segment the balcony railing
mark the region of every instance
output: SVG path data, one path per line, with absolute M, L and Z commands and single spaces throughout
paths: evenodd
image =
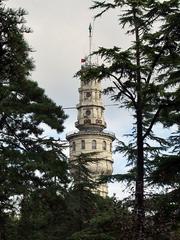
M 97 134 L 108 135 L 112 137 L 114 139 L 116 138 L 114 133 L 113 132 L 105 131 L 91 130 L 86 130 L 88 131 L 83 130 L 81 131 L 72 131 L 66 134 L 66 138 L 67 138 L 73 135 L 83 134 L 87 134 L 89 135 L 94 133 Z

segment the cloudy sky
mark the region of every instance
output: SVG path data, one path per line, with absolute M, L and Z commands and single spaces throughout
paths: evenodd
M 89 23 L 93 21 L 94 12 L 88 8 L 92 5 L 92 0 L 50 0 L 9 0 L 6 4 L 14 8 L 22 7 L 27 10 L 28 14 L 26 18 L 27 24 L 34 31 L 26 37 L 29 44 L 34 51 L 32 55 L 35 61 L 36 68 L 32 75 L 32 79 L 38 82 L 41 87 L 45 89 L 47 95 L 55 101 L 59 105 L 66 107 L 75 106 L 78 102 L 78 94 L 79 80 L 73 77 L 76 72 L 80 69 L 80 60 L 89 53 L 88 30 Z M 95 50 L 100 46 L 108 47 L 119 46 L 123 48 L 127 47 L 130 41 L 118 25 L 117 16 L 118 12 L 112 12 L 105 15 L 101 18 L 95 21 L 93 33 L 93 50 Z M 117 138 L 122 139 L 123 135 L 130 131 L 132 121 L 128 112 L 117 107 L 108 107 L 105 112 L 105 116 L 109 131 L 115 132 Z M 67 132 L 75 130 L 74 123 L 76 120 L 76 110 L 70 110 L 66 112 L 69 116 L 65 124 L 66 130 L 60 137 L 64 139 Z M 124 171 L 125 161 L 120 155 L 114 155 L 114 173 L 120 173 Z M 114 193 L 120 197 L 125 195 L 122 192 L 122 186 L 118 184 L 110 184 L 110 196 Z M 111 102 L 107 99 L 103 100 L 107 103 Z

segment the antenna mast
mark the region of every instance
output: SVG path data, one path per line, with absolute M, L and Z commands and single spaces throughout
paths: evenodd
M 91 59 L 92 45 L 92 26 L 90 22 L 89 29 L 89 63 L 91 67 Z

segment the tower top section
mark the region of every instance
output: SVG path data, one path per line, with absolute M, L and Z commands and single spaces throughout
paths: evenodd
M 101 131 L 105 128 L 106 128 L 106 124 L 104 120 L 104 107 L 102 101 L 102 96 L 101 83 L 100 81 L 95 79 L 89 80 L 84 79 L 84 77 L 81 77 L 81 84 L 79 90 L 79 103 L 77 106 L 78 114 L 77 121 L 75 125 L 79 130 L 88 131 L 92 130 Z M 92 64 L 91 54 L 92 48 L 92 29 L 93 31 L 91 24 L 89 26 L 89 55 L 83 59 L 81 59 L 81 64 L 82 70 L 90 68 L 94 66 L 96 64 Z
M 100 81 L 96 80 L 87 81 L 81 80 L 81 85 L 79 89 L 79 103 L 77 106 L 78 114 L 77 121 L 74 125 L 80 130 L 90 130 L 94 129 L 101 131 L 105 128 L 106 128 L 106 124 L 104 120 L 104 107 L 102 101 L 102 94 L 101 85 Z

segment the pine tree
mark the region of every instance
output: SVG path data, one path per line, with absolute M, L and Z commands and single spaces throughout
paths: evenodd
M 178 88 L 177 91 L 172 95 L 174 96 L 173 105 L 169 106 L 169 108 L 162 112 L 161 117 L 161 123 L 163 123 L 164 127 L 172 127 L 177 130 L 172 132 L 168 140 L 168 151 L 165 153 L 156 157 L 151 164 L 151 169 L 148 181 L 149 181 L 151 185 L 155 185 L 156 188 L 161 187 L 163 192 L 151 197 L 150 202 L 152 206 L 152 211 L 156 212 L 155 217 L 155 224 L 157 225 L 158 220 L 161 224 L 163 229 L 167 229 L 166 237 L 169 233 L 170 236 L 169 239 L 179 239 L 180 235 L 179 236 L 180 212 L 180 157 L 180 129 L 179 112 L 180 108 L 179 101 L 180 93 Z M 176 19 L 174 19 L 174 26 L 178 26 Z
M 19 202 L 31 192 L 37 189 L 49 186 L 60 189 L 67 183 L 66 168 L 66 162 L 64 154 L 62 152 L 63 146 L 60 140 L 55 140 L 54 138 L 45 136 L 44 127 L 47 126 L 55 130 L 60 134 L 63 130 L 63 123 L 66 117 L 61 107 L 56 105 L 52 100 L 45 95 L 44 90 L 37 86 L 39 85 L 30 79 L 31 73 L 34 67 L 33 62 L 29 55 L 31 50 L 24 38 L 24 34 L 30 32 L 30 29 L 25 26 L 25 18 L 26 12 L 22 9 L 15 10 L 6 7 L 4 1 L 0 1 L 0 173 L 0 239 L 5 239 L 5 232 L 6 218 L 8 214 L 19 209 Z
M 72 179 L 71 186 L 68 193 L 66 201 L 68 206 L 67 207 L 69 211 L 70 216 L 67 224 L 71 226 L 71 234 L 83 230 L 88 224 L 90 220 L 94 215 L 98 209 L 97 202 L 101 197 L 95 194 L 96 192 L 97 183 L 92 174 L 88 166 L 97 160 L 97 157 L 94 161 L 93 159 L 96 155 L 95 151 L 94 153 L 82 153 L 72 160 L 69 164 Z
M 128 240 L 132 239 L 133 233 L 133 227 L 134 227 L 132 214 L 124 204 L 113 197 L 114 198 L 108 198 L 102 199 L 104 198 L 98 199 L 101 201 L 96 201 L 99 208 L 98 210 L 90 220 L 88 224 L 85 228 L 78 232 L 75 232 L 70 238 L 70 240 L 79 240 L 81 239 L 88 240 L 92 239 L 97 240 L 115 240 L 124 239 Z
M 101 56 L 104 63 L 100 66 L 93 66 L 89 71 L 81 70 L 77 75 L 83 76 L 87 81 L 96 78 L 100 80 L 106 78 L 110 79 L 113 83 L 112 87 L 106 89 L 106 93 L 112 93 L 114 101 L 120 101 L 120 106 L 130 109 L 134 112 L 135 121 L 133 131 L 133 140 L 127 147 L 123 142 L 119 149 L 124 152 L 133 163 L 134 167 L 136 185 L 135 194 L 135 211 L 137 226 L 135 239 L 145 239 L 144 225 L 145 221 L 144 196 L 144 181 L 145 177 L 148 172 L 148 163 L 163 150 L 166 150 L 167 141 L 157 136 L 153 132 L 153 127 L 160 119 L 163 111 L 174 105 L 174 95 L 179 87 L 179 64 L 180 60 L 179 51 L 179 25 L 177 21 L 179 13 L 179 0 L 173 0 L 161 2 L 154 0 L 115 0 L 111 2 L 103 1 L 95 1 L 92 9 L 102 9 L 102 11 L 95 16 L 99 17 L 110 9 L 119 8 L 120 12 L 119 19 L 119 23 L 122 28 L 127 28 L 127 34 L 131 35 L 134 41 L 128 49 L 124 50 L 118 47 L 107 49 L 102 47 L 95 53 Z M 150 140 L 157 141 L 158 145 L 154 147 L 150 145 Z M 161 26 L 157 26 L 157 23 L 161 23 Z

